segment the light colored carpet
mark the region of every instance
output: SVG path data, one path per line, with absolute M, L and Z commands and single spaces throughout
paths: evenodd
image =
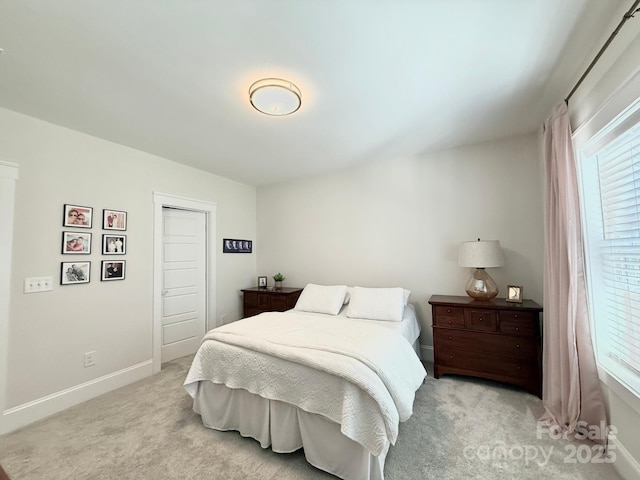
M 181 387 L 192 357 L 186 357 L 165 364 L 161 373 L 82 404 L 9 434 L 0 437 L 0 462 L 13 480 L 99 480 L 272 479 L 287 480 L 336 478 L 307 465 L 302 452 L 283 455 L 262 449 L 256 441 L 242 437 L 236 432 L 219 432 L 203 427 L 199 416 L 193 413 L 191 399 Z M 510 387 L 486 381 L 461 377 L 448 376 L 437 380 L 430 376 L 417 393 L 413 416 L 401 426 L 399 439 L 388 455 L 385 473 L 386 480 L 532 479 L 619 480 L 609 464 L 566 463 L 570 442 L 536 437 L 536 419 L 543 413 L 539 398 Z M 545 463 L 542 452 L 551 456 Z

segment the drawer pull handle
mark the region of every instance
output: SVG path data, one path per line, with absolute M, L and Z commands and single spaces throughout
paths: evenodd
M 519 331 L 519 327 L 515 327 L 515 331 Z
M 518 345 L 517 343 L 516 348 L 518 348 L 519 350 L 520 346 L 519 343 Z
M 518 370 L 521 370 L 521 366 L 519 364 L 517 367 Z
M 518 318 L 518 314 L 516 314 L 515 313 L 514 318 Z
M 451 313 L 451 309 L 447 309 L 447 313 Z
M 448 339 L 451 340 L 452 340 L 452 336 L 448 336 Z
M 483 317 L 480 317 L 479 320 L 480 321 L 482 322 L 484 320 Z
M 452 320 L 449 319 L 448 322 L 448 324 L 452 324 Z
M 454 358 L 453 355 L 450 355 L 449 358 L 452 359 Z

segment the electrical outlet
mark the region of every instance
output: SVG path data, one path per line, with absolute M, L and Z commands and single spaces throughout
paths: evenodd
M 38 293 L 52 290 L 52 277 L 31 277 L 24 280 L 24 293 Z
M 90 351 L 92 352 L 86 352 L 84 355 L 84 368 L 88 367 L 96 365 L 95 364 L 95 351 Z

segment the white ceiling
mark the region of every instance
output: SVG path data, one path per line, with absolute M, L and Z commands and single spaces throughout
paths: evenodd
M 33 0 L 0 0 L 0 106 L 250 184 L 263 185 L 375 160 L 414 156 L 428 151 L 531 132 L 542 122 L 552 106 L 566 96 L 596 44 L 583 42 L 562 70 L 572 72 L 569 78 L 552 78 L 556 62 L 573 38 L 585 38 L 584 28 L 591 28 L 593 41 L 599 39 L 621 3 L 615 0 Z M 302 109 L 289 117 L 270 117 L 257 113 L 249 104 L 247 92 L 252 82 L 263 77 L 280 77 L 292 81 L 303 91 Z

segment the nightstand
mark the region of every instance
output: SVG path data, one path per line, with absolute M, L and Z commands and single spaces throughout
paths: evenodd
M 479 301 L 470 297 L 433 295 L 428 302 L 432 305 L 434 355 L 434 376 L 438 378 L 445 374 L 469 375 L 508 383 L 522 387 L 541 398 L 542 394 L 542 348 L 540 318 L 542 307 L 531 300 L 525 300 L 521 303 L 512 303 L 497 298 L 486 301 Z
M 294 307 L 303 289 L 301 288 L 295 288 L 283 287 L 279 289 L 270 289 L 255 287 L 241 290 L 243 293 L 243 315 L 245 318 L 269 311 L 286 311 Z

